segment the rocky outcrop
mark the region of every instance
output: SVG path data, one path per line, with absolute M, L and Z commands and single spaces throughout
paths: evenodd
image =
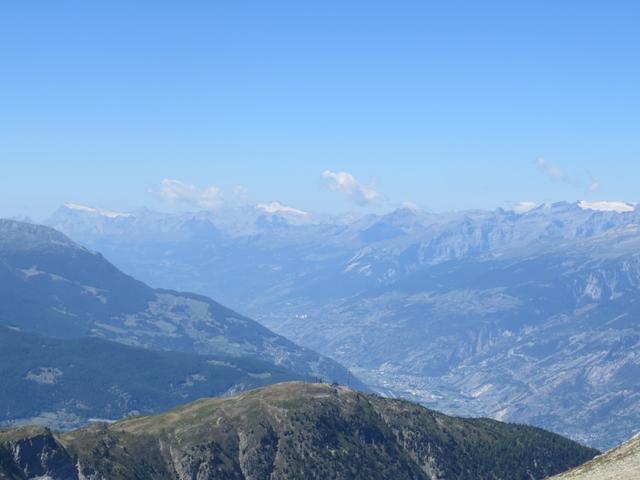
M 78 480 L 78 475 L 73 460 L 64 447 L 50 430 L 38 428 L 26 428 L 7 432 L 0 431 L 0 478 L 13 479 L 25 479 Z

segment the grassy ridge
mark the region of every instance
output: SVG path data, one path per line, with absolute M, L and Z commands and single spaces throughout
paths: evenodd
M 294 382 L 275 385 L 242 393 L 234 397 L 203 399 L 156 416 L 131 418 L 111 425 L 101 424 L 70 432 L 55 438 L 59 446 L 78 464 L 85 478 L 97 473 L 113 480 L 152 478 L 158 480 L 181 479 L 312 479 L 423 480 L 437 478 L 460 480 L 522 480 L 541 479 L 578 465 L 592 458 L 597 452 L 557 435 L 535 428 L 483 419 L 462 419 L 447 416 L 405 401 L 386 399 L 328 385 Z M 6 433 L 0 433 L 0 444 L 10 444 Z

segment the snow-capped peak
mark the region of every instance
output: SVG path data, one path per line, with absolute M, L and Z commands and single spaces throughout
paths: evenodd
M 260 209 L 266 212 L 271 214 L 276 213 L 287 213 L 305 216 L 309 215 L 308 212 L 288 206 L 282 204 L 279 202 L 275 201 L 270 203 L 265 203 L 256 205 L 256 208 Z
M 583 209 L 593 210 L 597 211 L 620 212 L 618 213 L 630 212 L 635 210 L 635 205 L 626 202 L 618 201 L 595 201 L 591 202 L 582 200 L 578 203 L 579 207 Z
M 513 207 L 513 211 L 516 213 L 520 214 L 525 213 L 538 207 L 539 205 L 538 203 L 531 201 L 522 201 Z
M 65 208 L 91 214 L 105 217 L 109 218 L 128 217 L 132 214 L 119 212 L 105 210 L 101 210 L 93 207 L 71 203 L 65 203 L 64 206 Z

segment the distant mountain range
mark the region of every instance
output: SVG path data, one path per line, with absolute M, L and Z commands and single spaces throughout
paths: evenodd
M 0 431 L 0 479 L 99 480 L 131 480 L 152 478 L 157 480 L 262 479 L 284 480 L 309 479 L 431 480 L 449 478 L 464 480 L 522 480 L 541 479 L 580 464 L 592 458 L 597 452 L 554 434 L 532 427 L 506 424 L 486 419 L 460 419 L 446 416 L 408 402 L 357 393 L 346 388 L 315 384 L 285 383 L 221 399 L 204 399 L 157 416 L 132 418 L 109 425 L 98 424 L 60 435 L 39 427 Z
M 117 213 L 70 205 L 61 208 L 46 222 L 88 247 L 102 251 L 122 269 L 151 284 L 211 295 L 251 316 L 275 331 L 351 367 L 381 392 L 406 396 L 450 413 L 480 415 L 542 426 L 605 449 L 633 435 L 640 427 L 640 210 L 623 202 L 548 203 L 521 213 L 504 210 L 437 214 L 405 208 L 383 215 L 320 217 L 293 209 L 258 206 L 193 213 L 165 214 L 148 211 Z
M 48 227 L 9 220 L 0 220 L 0 367 L 4 387 L 0 393 L 0 423 L 16 424 L 33 421 L 59 427 L 79 425 L 94 417 L 114 419 L 134 412 L 153 413 L 204 395 L 219 395 L 284 380 L 320 378 L 366 388 L 336 362 L 295 344 L 252 320 L 238 314 L 203 296 L 166 290 L 156 290 L 124 274 L 98 254 L 76 244 L 63 234 Z

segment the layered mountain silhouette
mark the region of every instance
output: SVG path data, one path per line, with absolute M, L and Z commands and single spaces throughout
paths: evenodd
M 166 290 L 155 290 L 119 271 L 101 255 L 79 246 L 60 233 L 48 227 L 0 219 L 0 341 L 3 353 L 0 368 L 5 388 L 0 393 L 0 421 L 7 423 L 34 421 L 64 427 L 80 424 L 93 417 L 117 418 L 132 412 L 154 412 L 205 395 L 217 395 L 284 380 L 316 378 L 364 387 L 336 362 L 297 345 L 248 318 L 238 314 L 203 296 Z
M 324 217 L 250 207 L 168 215 L 143 210 L 115 217 L 64 206 L 47 221 L 80 242 L 107 253 L 119 266 L 152 284 L 212 294 L 225 303 L 236 306 L 279 333 L 351 367 L 378 390 L 415 399 L 446 412 L 533 423 L 605 449 L 633 435 L 640 423 L 640 311 L 640 213 L 634 206 L 622 203 L 549 203 L 522 213 L 504 210 L 436 214 L 405 208 L 383 215 Z

